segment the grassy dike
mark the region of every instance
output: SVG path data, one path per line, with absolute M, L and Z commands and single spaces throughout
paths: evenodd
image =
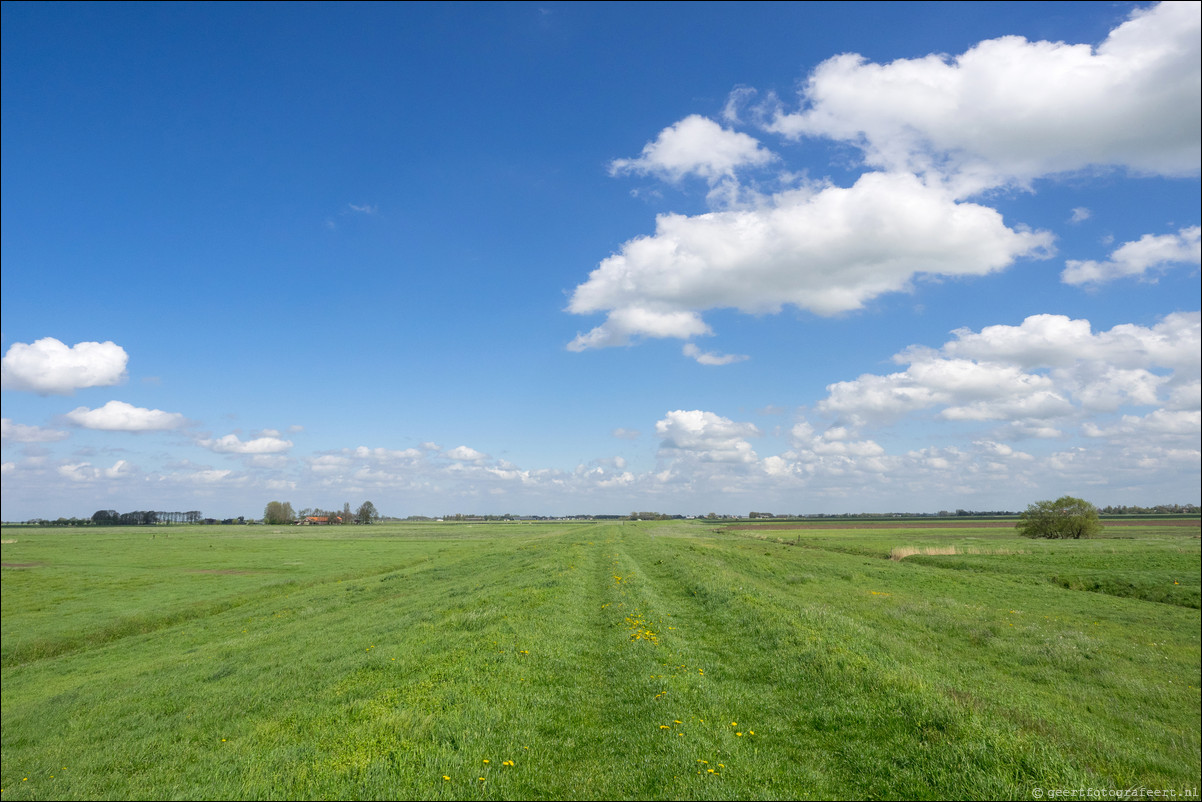
M 673 523 L 420 524 L 338 528 L 190 527 L 72 531 L 4 529 L 2 599 L 3 799 L 114 798 L 688 798 L 1036 798 L 1038 790 L 1077 788 L 1198 790 L 1200 750 L 1199 529 L 1116 529 L 1095 542 L 1033 543 L 1004 530 L 724 530 L 703 522 Z

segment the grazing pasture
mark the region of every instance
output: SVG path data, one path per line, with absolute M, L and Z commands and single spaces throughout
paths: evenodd
M 630 523 L 395 524 L 366 527 L 173 527 L 63 530 L 4 529 L 2 589 L 2 799 L 315 798 L 529 799 L 1047 798 L 1054 789 L 1146 789 L 1198 794 L 1202 737 L 1200 698 L 1199 528 L 1190 526 L 1113 526 L 1095 541 L 1032 541 L 1006 527 L 721 526 L 709 521 Z

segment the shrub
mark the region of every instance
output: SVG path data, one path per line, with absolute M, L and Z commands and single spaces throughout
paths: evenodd
M 1026 511 L 1022 513 L 1016 527 L 1019 533 L 1025 537 L 1062 538 L 1085 538 L 1097 536 L 1102 530 L 1096 506 L 1084 500 L 1068 496 L 1064 496 L 1054 501 L 1042 501 L 1029 505 Z

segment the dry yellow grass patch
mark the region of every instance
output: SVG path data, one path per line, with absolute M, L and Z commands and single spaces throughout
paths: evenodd
M 891 549 L 890 560 L 901 561 L 908 557 L 916 555 L 930 555 L 945 556 L 962 554 L 985 555 L 993 555 L 1026 554 L 1026 550 L 1001 549 L 965 548 L 954 546 L 936 546 L 932 547 L 898 546 Z

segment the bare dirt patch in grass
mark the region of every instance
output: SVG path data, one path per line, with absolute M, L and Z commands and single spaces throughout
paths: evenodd
M 13 563 L 6 562 L 0 563 L 0 567 L 7 568 L 29 568 L 42 566 L 44 563 Z

